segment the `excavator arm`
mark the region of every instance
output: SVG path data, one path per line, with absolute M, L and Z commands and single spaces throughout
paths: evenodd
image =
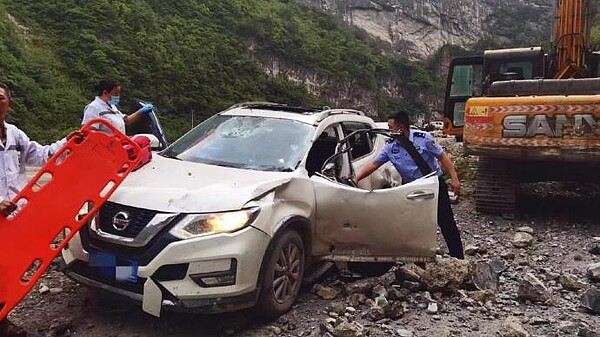
M 555 0 L 552 43 L 555 53 L 550 69 L 555 79 L 577 78 L 586 77 L 587 67 L 586 58 L 588 54 L 590 31 L 590 25 L 593 12 L 592 2 L 584 0 Z

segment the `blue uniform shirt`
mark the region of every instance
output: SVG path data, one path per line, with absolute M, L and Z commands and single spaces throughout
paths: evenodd
M 423 176 L 423 175 L 410 155 L 402 146 L 399 142 L 395 140 L 387 143 L 380 154 L 376 157 L 375 162 L 380 165 L 390 161 L 400 174 L 404 183 L 411 182 Z M 438 163 L 437 159 L 444 151 L 442 147 L 435 143 L 434 137 L 429 133 L 411 129 L 409 139 L 433 171 L 437 171 L 437 175 L 441 176 L 442 172 Z

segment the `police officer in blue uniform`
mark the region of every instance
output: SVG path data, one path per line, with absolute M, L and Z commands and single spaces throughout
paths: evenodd
M 450 255 L 457 258 L 464 259 L 464 254 L 460 234 L 455 222 L 448 193 L 448 186 L 442 176 L 442 173 L 438 161 L 451 178 L 450 186 L 457 196 L 460 191 L 460 182 L 454 165 L 441 146 L 435 143 L 434 137 L 429 133 L 417 130 L 411 130 L 408 115 L 403 112 L 399 112 L 389 117 L 388 122 L 389 129 L 394 132 L 401 132 L 412 142 L 429 167 L 438 174 L 439 180 L 438 213 L 438 223 L 449 250 Z M 388 143 L 374 161 L 364 166 L 355 178 L 355 183 L 368 176 L 386 162 L 390 161 L 400 174 L 404 183 L 409 183 L 423 176 L 421 171 L 409 153 L 396 139 Z

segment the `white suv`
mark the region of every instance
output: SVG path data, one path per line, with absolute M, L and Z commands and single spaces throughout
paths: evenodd
M 206 120 L 154 157 L 150 163 L 129 175 L 88 226 L 84 227 L 63 252 L 67 274 L 81 283 L 113 292 L 141 301 L 143 310 L 158 316 L 162 308 L 201 312 L 231 311 L 257 305 L 264 316 L 276 317 L 288 310 L 297 296 L 305 270 L 319 261 L 367 262 L 391 262 L 403 259 L 422 261 L 434 256 L 436 248 L 436 219 L 438 180 L 434 175 L 400 186 L 396 170 L 388 163 L 355 187 L 351 183 L 354 172 L 375 158 L 387 140 L 379 134 L 352 131 L 376 128 L 376 123 L 359 111 L 342 109 L 307 109 L 271 103 L 244 103 L 230 108 Z

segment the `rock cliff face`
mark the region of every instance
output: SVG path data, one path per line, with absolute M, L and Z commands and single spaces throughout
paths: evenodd
M 497 46 L 508 47 L 520 47 L 542 45 L 548 42 L 551 34 L 552 6 L 555 0 L 296 0 L 304 5 L 310 6 L 338 16 L 344 21 L 365 31 L 372 37 L 381 41 L 398 56 L 406 57 L 412 60 L 426 60 L 433 56 L 445 45 L 456 45 L 469 50 L 481 40 L 492 40 Z M 393 83 L 379 83 L 379 93 L 365 89 L 352 82 L 338 82 L 306 69 L 289 65 L 274 56 L 260 60 L 265 72 L 273 77 L 279 76 L 305 86 L 310 93 L 325 98 L 335 107 L 350 107 L 359 109 L 374 117 L 380 114 L 378 100 L 383 96 L 401 100 L 408 94 Z M 441 111 L 444 96 L 438 92 L 421 92 L 419 97 L 429 109 L 423 113 L 427 114 L 433 111 Z M 443 54 L 437 60 L 440 79 L 444 81 L 450 56 Z
M 390 44 L 397 54 L 413 59 L 424 59 L 432 55 L 444 45 L 451 44 L 468 48 L 482 39 L 492 39 L 501 44 L 511 47 L 537 45 L 547 41 L 550 36 L 553 0 L 380 0 L 298 0 L 299 2 L 340 16 L 343 20 L 364 30 L 374 37 Z

